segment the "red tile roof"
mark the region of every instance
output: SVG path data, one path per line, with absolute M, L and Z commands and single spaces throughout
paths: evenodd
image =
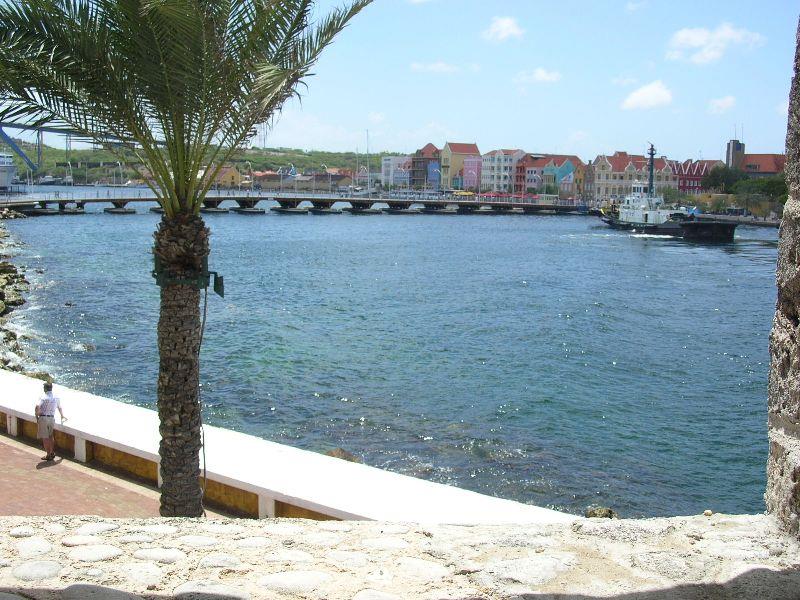
M 623 172 L 631 164 L 637 170 L 647 170 L 648 159 L 642 155 L 630 155 L 626 152 L 616 151 L 613 156 L 605 156 L 606 160 L 610 163 L 613 172 Z M 660 157 L 654 159 L 654 166 L 655 170 L 663 170 L 668 167 L 671 168 L 670 161 L 664 157 Z
M 784 171 L 786 160 L 786 156 L 782 154 L 745 154 L 742 160 L 742 168 L 745 172 L 754 173 L 776 174 Z
M 421 153 L 422 157 L 427 158 L 434 158 L 439 154 L 439 150 L 433 143 L 428 143 L 422 148 L 417 152 Z
M 451 152 L 455 154 L 466 154 L 481 155 L 476 143 L 452 143 L 448 142 L 445 146 L 449 146 Z
M 584 164 L 582 160 L 574 155 L 570 155 L 550 154 L 545 156 L 553 161 L 557 166 L 561 166 L 566 160 L 570 160 L 575 168 Z
M 546 166 L 551 160 L 547 157 L 534 156 L 530 154 L 527 154 L 521 158 L 517 164 L 517 168 L 542 168 Z
M 669 161 L 669 165 L 673 173 L 677 175 L 690 176 L 702 176 L 706 174 L 715 167 L 724 165 L 723 162 L 717 159 L 712 159 L 696 160 L 688 159 L 682 162 L 675 160 Z

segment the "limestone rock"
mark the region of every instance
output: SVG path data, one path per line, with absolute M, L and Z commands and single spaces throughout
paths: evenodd
M 153 561 L 164 564 L 171 564 L 186 558 L 186 554 L 180 550 L 172 548 L 149 548 L 137 550 L 133 555 L 136 559 L 148 561 Z
M 410 578 L 422 581 L 433 581 L 444 578 L 450 574 L 449 569 L 433 561 L 418 558 L 408 557 L 402 557 L 397 562 L 397 566 L 399 570 L 407 572 Z
M 341 448 L 337 448 L 327 451 L 325 455 L 356 463 L 363 463 L 363 460 L 357 456 Z
M 590 518 L 601 518 L 618 519 L 619 517 L 617 513 L 613 509 L 606 507 L 589 507 L 585 512 L 585 517 Z
M 153 525 L 148 525 L 134 528 L 132 531 L 146 533 L 155 536 L 165 536 L 174 534 L 178 532 L 178 528 L 172 525 L 160 524 Z
M 478 578 L 483 579 L 487 574 L 503 583 L 516 583 L 531 587 L 543 584 L 557 577 L 560 573 L 569 569 L 574 563 L 574 556 L 568 553 L 555 552 L 546 554 L 538 554 L 533 557 L 500 561 L 488 565 L 484 572 L 480 573 Z
M 43 529 L 49 533 L 56 535 L 64 533 L 66 531 L 66 527 L 59 523 L 48 523 L 43 526 Z
M 298 562 L 302 563 L 313 562 L 314 558 L 310 553 L 301 550 L 293 549 L 286 549 L 284 550 L 279 550 L 273 553 L 262 556 L 261 559 L 266 562 L 270 562 L 293 563 Z
M 62 539 L 62 545 L 69 547 L 81 546 L 82 545 L 98 544 L 101 540 L 95 536 L 83 535 L 75 535 L 73 536 L 69 536 Z
M 132 584 L 138 588 L 146 588 L 157 585 L 162 581 L 163 573 L 159 567 L 149 562 L 133 562 L 120 565 L 119 569 Z
M 97 522 L 95 523 L 88 523 L 78 528 L 75 532 L 76 535 L 94 535 L 116 530 L 119 526 L 113 523 Z M 43 374 L 50 378 L 49 374 Z
M 364 547 L 377 550 L 400 550 L 408 548 L 409 544 L 408 542 L 401 538 L 395 537 L 390 537 L 373 538 L 369 538 L 362 541 Z
M 30 558 L 46 554 L 52 550 L 52 546 L 48 541 L 41 537 L 30 537 L 28 538 L 24 538 L 17 542 L 17 552 L 21 558 Z
M 784 170 L 789 193 L 784 209 L 780 230 L 776 276 L 777 292 L 776 310 L 770 337 L 770 368 L 768 384 L 769 450 L 765 499 L 767 511 L 777 517 L 785 529 L 796 535 L 800 534 L 800 413 L 800 348 L 797 332 L 800 321 L 800 24 L 797 31 L 793 78 L 790 91 L 786 148 L 787 159 Z
M 240 559 L 234 555 L 223 553 L 213 553 L 206 556 L 200 560 L 199 565 L 200 567 L 221 568 L 237 568 L 241 563 Z
M 113 545 L 101 544 L 91 544 L 93 545 L 78 546 L 69 552 L 69 557 L 73 560 L 85 562 L 98 562 L 112 559 L 123 554 L 122 550 Z
M 26 526 L 19 526 L 21 527 L 16 527 L 10 530 L 9 533 L 10 536 L 16 538 L 23 538 L 35 536 L 36 532 L 32 527 Z
M 306 594 L 312 592 L 332 579 L 331 575 L 320 571 L 285 571 L 264 576 L 258 581 L 259 585 L 267 589 L 283 593 L 296 594 Z
M 218 539 L 206 536 L 194 535 L 184 535 L 176 539 L 177 542 L 184 545 L 192 547 L 208 547 L 217 545 Z
M 53 578 L 57 576 L 61 570 L 61 565 L 54 561 L 33 561 L 26 562 L 18 566 L 12 571 L 15 578 L 21 581 L 36 581 Z

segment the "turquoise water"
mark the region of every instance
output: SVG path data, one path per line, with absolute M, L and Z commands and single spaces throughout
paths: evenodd
M 735 244 L 706 246 L 611 231 L 594 218 L 561 216 L 246 216 L 208 215 L 212 236 L 211 268 L 225 274 L 226 299 L 210 295 L 202 362 L 204 415 L 207 422 L 320 452 L 339 446 L 363 457 L 367 464 L 521 501 L 579 512 L 593 502 L 611 506 L 625 516 L 762 511 L 765 479 L 768 336 L 775 302 L 776 230 L 739 228 Z M 139 214 L 44 217 L 6 223 L 25 245 L 16 260 L 28 265 L 33 287 L 27 306 L 15 313 L 14 325 L 30 334 L 29 358 L 54 373 L 63 384 L 144 406 L 155 406 L 157 290 L 150 275 L 150 245 L 158 217 L 139 205 Z

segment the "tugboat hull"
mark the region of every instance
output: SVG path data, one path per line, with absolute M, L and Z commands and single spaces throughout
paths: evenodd
M 737 223 L 714 221 L 685 221 L 681 226 L 683 238 L 687 240 L 698 241 L 731 242 L 734 240 L 734 234 Z
M 669 221 L 658 225 L 649 224 L 624 222 L 610 215 L 602 215 L 601 220 L 612 228 L 646 234 L 680 237 L 686 240 L 714 242 L 733 242 L 736 223 L 707 220 L 701 220 Z

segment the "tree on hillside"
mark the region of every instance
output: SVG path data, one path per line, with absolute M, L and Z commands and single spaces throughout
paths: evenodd
M 730 168 L 726 166 L 716 166 L 703 177 L 701 183 L 703 189 L 726 193 L 730 191 L 737 182 L 747 177 L 745 173 L 740 170 Z
M 160 423 L 161 514 L 167 516 L 201 516 L 203 499 L 199 481 L 200 411 L 199 400 L 200 290 L 208 285 L 209 232 L 199 214 L 203 200 L 224 163 L 253 136 L 257 125 L 268 121 L 297 90 L 324 49 L 371 0 L 358 0 L 311 21 L 316 0 L 10 0 L 0 4 L 0 121 L 64 125 L 107 147 L 130 150 L 151 174 L 150 184 L 165 212 L 156 231 L 154 249 L 160 285 L 158 408 Z M 109 136 L 123 142 L 110 147 Z M 205 168 L 210 176 L 198 177 Z

